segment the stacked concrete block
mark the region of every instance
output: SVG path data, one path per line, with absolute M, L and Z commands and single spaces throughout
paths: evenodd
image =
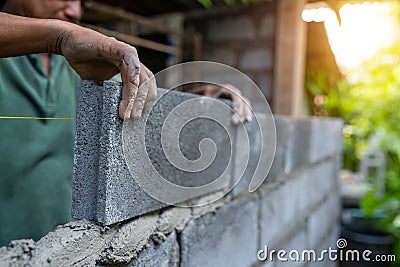
M 274 188 L 262 192 L 260 200 L 260 242 L 259 246 L 262 248 L 266 245 L 269 247 L 277 248 L 276 247 L 283 238 L 282 235 L 283 233 L 279 230 L 283 228 L 280 222 L 282 217 L 281 201 L 278 197 L 277 191 L 280 188 Z M 288 234 L 286 230 L 288 230 L 285 226 L 285 234 Z
M 311 124 L 310 120 L 295 120 L 290 123 L 290 129 L 289 138 L 284 158 L 285 163 L 284 170 L 286 174 L 290 174 L 297 169 L 309 163 L 310 159 L 309 152 L 310 154 L 310 146 Z
M 241 179 L 236 185 L 232 191 L 233 195 L 237 195 L 241 193 L 248 192 L 251 179 L 255 176 L 256 180 L 263 180 L 265 185 L 267 183 L 272 183 L 278 180 L 278 178 L 284 174 L 284 168 L 285 154 L 288 148 L 289 136 L 291 128 L 291 120 L 286 117 L 280 116 L 274 116 L 272 122 L 269 114 L 256 113 L 257 119 L 245 125 L 245 128 L 237 129 L 236 148 L 237 152 L 235 155 L 235 164 L 233 182 L 236 182 L 241 172 L 241 167 L 240 163 L 244 161 L 249 157 L 249 162 Z M 247 135 L 250 141 L 251 146 L 249 155 L 245 153 L 243 151 L 246 146 L 243 142 Z M 261 170 L 270 169 L 266 174 L 262 171 L 258 173 L 254 173 L 258 164 L 263 165 Z M 261 153 L 261 138 L 263 146 L 263 153 Z M 262 127 L 263 133 L 259 132 Z M 244 134 L 244 129 L 247 131 Z
M 290 126 L 290 121 L 287 117 L 279 116 L 274 116 L 276 131 L 276 147 L 275 154 L 272 166 L 268 175 L 268 180 L 271 181 L 277 180 L 278 176 L 284 174 L 284 170 L 285 152 L 287 150 L 289 139 L 290 130 L 291 124 Z
M 102 224 L 108 225 L 134 217 L 163 207 L 168 205 L 152 198 L 139 186 L 129 170 L 125 160 L 132 154 L 128 152 L 124 158 L 122 138 L 123 121 L 118 117 L 118 107 L 122 87 L 119 83 L 108 81 L 101 85 L 90 82 L 83 82 L 78 90 L 77 133 L 75 149 L 75 167 L 73 185 L 73 217 L 79 219 L 83 218 L 96 221 Z M 182 186 L 199 186 L 212 181 L 213 177 L 221 175 L 228 165 L 232 152 L 230 136 L 234 135 L 234 128 L 230 126 L 230 111 L 223 109 L 213 101 L 203 98 L 197 102 L 210 116 L 217 114 L 219 121 L 223 121 L 224 125 L 228 125 L 225 129 L 212 120 L 200 118 L 195 118 L 183 128 L 181 134 L 177 136 L 182 153 L 189 159 L 193 160 L 199 157 L 199 144 L 202 139 L 209 138 L 215 142 L 217 149 L 217 155 L 211 165 L 203 171 L 195 173 L 189 173 L 181 170 L 169 162 L 163 152 L 161 144 L 161 132 L 165 119 L 176 106 L 197 96 L 173 91 L 167 92 L 160 89 L 156 105 L 152 108 L 151 112 L 147 111 L 143 114 L 142 118 L 127 126 L 125 139 L 128 145 L 135 146 L 142 136 L 135 134 L 145 131 L 146 149 L 138 158 L 130 159 L 140 166 L 134 170 L 134 174 L 139 175 L 142 179 L 152 174 L 151 170 L 145 169 L 141 163 L 150 159 L 154 167 L 159 174 L 170 182 Z M 226 183 L 219 186 L 216 190 L 229 187 L 229 169 L 225 178 Z M 182 112 L 193 113 L 187 106 Z M 184 201 L 199 195 L 190 195 Z M 148 120 L 143 119 L 148 115 Z
M 254 262 L 256 258 L 258 234 L 257 217 L 257 203 L 256 198 L 250 198 L 245 200 L 232 202 L 221 208 L 214 213 L 208 214 L 200 218 L 190 222 L 181 234 L 181 266 L 249 266 Z
M 260 230 L 261 236 L 260 247 L 267 246 L 273 249 L 283 249 L 287 251 L 294 249 L 300 250 L 307 249 L 314 249 L 317 253 L 333 243 L 338 237 L 338 231 L 340 211 L 340 194 L 338 188 L 338 179 L 340 168 L 339 156 L 341 144 L 340 121 L 329 120 L 325 123 L 314 120 L 295 120 L 287 119 L 286 122 L 289 126 L 289 134 L 283 146 L 284 164 L 280 170 L 285 170 L 286 175 L 280 175 L 279 184 L 267 186 L 260 191 Z M 317 122 L 320 134 L 336 140 L 337 147 L 330 149 L 319 155 L 318 161 L 311 161 L 311 154 L 310 149 L 304 148 L 304 142 L 309 144 L 313 142 L 311 132 L 317 128 L 311 124 Z M 312 262 L 290 263 L 295 266 L 314 266 Z M 285 262 L 274 262 L 275 266 L 285 266 Z M 335 266 L 333 262 L 323 262 L 328 266 Z M 302 158 L 301 150 L 304 154 Z M 263 266 L 267 265 L 265 261 Z
M 255 38 L 256 34 L 255 27 L 254 23 L 251 17 L 245 16 L 239 17 L 228 17 L 221 19 L 212 20 L 208 25 L 206 38 L 212 41 L 218 41 L 247 40 Z
M 312 248 L 318 248 L 321 246 L 321 242 L 329 236 L 332 236 L 331 232 L 338 228 L 340 217 L 341 208 L 339 191 L 336 189 L 331 191 L 329 195 L 327 195 L 322 199 L 322 203 L 315 209 L 308 219 L 308 223 L 310 246 Z M 337 240 L 338 236 L 339 236 L 337 230 L 334 234 Z
M 235 65 L 237 60 L 236 50 L 227 48 L 222 48 L 220 49 L 213 49 L 209 51 L 204 51 L 203 54 L 203 59 L 208 61 L 212 61 L 225 64 L 231 66 Z
M 269 101 L 272 96 L 271 92 L 272 88 L 274 59 L 272 55 L 274 54 L 274 39 L 276 15 L 275 13 L 276 5 L 275 1 L 265 1 L 256 5 L 242 6 L 240 8 L 215 10 L 215 12 L 208 12 L 200 13 L 195 16 L 185 20 L 185 30 L 201 33 L 203 37 L 203 48 L 206 60 L 227 64 L 235 68 L 240 70 L 253 79 Z M 264 105 L 263 101 L 260 97 L 244 87 L 240 87 L 241 84 L 236 82 L 238 78 L 228 73 L 218 73 L 219 78 L 233 84 L 241 89 L 245 96 L 250 99 L 256 111 L 258 105 Z
M 315 118 L 311 120 L 311 131 L 310 154 L 310 161 L 315 162 L 323 159 L 329 156 L 336 155 L 340 154 L 342 150 L 342 137 L 343 121 L 339 119 L 321 119 Z
M 101 226 L 85 220 L 75 222 L 61 226 L 37 242 L 26 240 L 13 242 L 11 246 L 0 248 L 0 265 L 67 266 L 73 265 L 100 266 L 262 266 L 272 267 L 285 266 L 335 266 L 335 262 L 283 262 L 275 258 L 273 262 L 257 260 L 257 252 L 265 248 L 289 252 L 294 249 L 299 251 L 312 249 L 318 252 L 329 247 L 334 248 L 339 234 L 340 198 L 337 182 L 340 166 L 336 149 L 314 162 L 307 160 L 297 160 L 288 173 L 284 172 L 289 152 L 297 154 L 302 146 L 295 142 L 309 142 L 310 136 L 304 134 L 314 120 L 296 120 L 283 117 L 274 118 L 278 133 L 277 146 L 281 150 L 279 164 L 274 162 L 276 179 L 266 182 L 254 193 L 248 193 L 249 178 L 243 177 L 243 185 L 239 184 L 235 193 L 224 195 L 220 190 L 190 201 L 194 204 L 201 203 L 201 199 L 214 199 L 216 195 L 223 198 L 207 206 L 187 208 L 162 208 L 165 204 L 155 202 L 136 184 L 117 152 L 121 145 L 119 128 L 124 126 L 116 115 L 118 100 L 112 101 L 103 98 L 106 91 L 115 89 L 115 83 L 95 84 L 84 83 L 78 94 L 86 96 L 88 105 L 78 111 L 78 128 L 83 132 L 77 141 L 76 172 L 74 184 L 74 202 L 96 221 L 100 218 L 113 219 L 127 218 L 136 212 L 140 214 L 152 209 L 156 211 L 125 220 L 110 226 Z M 160 128 L 163 114 L 185 98 L 193 99 L 191 95 L 174 93 L 173 98 L 161 107 L 153 109 L 155 118 L 150 125 L 146 137 L 151 148 L 146 148 L 150 156 L 161 153 L 158 137 L 155 130 Z M 194 159 L 199 156 L 198 141 L 205 136 L 200 129 L 204 122 L 194 122 L 195 130 L 189 128 L 182 130 L 181 143 L 183 153 L 189 158 Z M 253 145 L 249 152 L 259 152 L 257 144 L 257 126 L 250 124 L 244 129 L 236 129 L 232 151 L 235 155 L 234 165 L 243 160 L 237 155 L 242 149 L 238 140 L 242 138 L 246 130 Z M 190 179 L 180 180 L 179 173 L 162 165 L 162 157 L 154 161 L 163 166 L 160 170 L 173 175 L 166 177 L 173 182 L 190 183 Z M 329 137 L 330 122 L 319 130 Z M 247 165 L 246 174 L 255 169 L 253 160 Z M 196 178 L 209 181 L 208 173 L 204 173 Z M 104 117 L 106 121 L 94 123 L 91 119 Z M 197 145 L 187 144 L 189 135 Z M 221 114 L 229 121 L 231 113 Z M 98 210 L 103 205 L 111 210 Z M 84 90 L 86 86 L 99 91 Z M 235 174 L 236 165 L 230 174 Z M 92 116 L 86 118 L 85 112 Z M 213 131 L 206 127 L 204 131 Z M 75 210 L 83 214 L 83 210 Z
M 275 15 L 273 14 L 266 14 L 268 15 L 264 15 L 261 21 L 261 24 L 259 28 L 259 33 L 261 37 L 269 38 L 273 38 L 273 37 L 275 33 Z
M 300 173 L 293 181 L 295 183 L 296 193 L 298 201 L 298 207 L 300 212 L 304 212 L 314 207 L 330 194 L 337 191 L 338 187 L 337 185 L 339 177 L 338 174 L 340 170 L 337 160 L 335 158 L 331 158 L 328 160 L 324 161 L 319 164 L 315 165 L 310 165 L 308 171 Z
M 290 230 L 296 227 L 296 225 L 304 221 L 311 209 L 306 210 L 300 208 L 302 195 L 306 193 L 299 189 L 297 181 L 300 179 L 292 179 L 286 181 L 278 187 L 269 188 L 261 193 L 260 207 L 261 211 L 260 227 L 261 235 L 261 245 L 268 245 L 276 248 L 286 236 L 290 234 Z M 283 232 L 278 229 L 287 229 Z
M 273 62 L 273 55 L 271 50 L 266 48 L 265 49 L 265 45 L 260 47 L 248 47 L 243 53 L 240 59 L 240 66 L 239 64 L 240 69 L 244 69 L 250 71 L 252 71 L 262 69 L 268 69 L 272 68 Z
M 284 250 L 287 254 L 283 257 L 287 258 L 287 261 L 281 261 L 276 258 L 277 257 L 276 253 L 275 256 L 274 260 L 276 263 L 276 267 L 282 267 L 290 265 L 291 266 L 296 267 L 300 267 L 304 266 L 304 261 L 300 260 L 299 261 L 295 260 L 293 260 L 289 256 L 290 251 L 295 250 L 299 252 L 300 254 L 303 251 L 308 249 L 308 234 L 306 226 L 302 225 L 297 229 L 297 230 L 290 238 L 290 239 L 278 249 L 280 249 Z M 295 255 L 291 255 L 292 258 Z
M 275 157 L 277 135 L 276 131 L 275 122 L 271 114 L 256 113 L 254 119 L 243 127 L 237 127 L 235 145 L 234 170 L 232 176 L 232 183 L 235 185 L 232 191 L 233 195 L 237 195 L 245 192 L 249 192 L 249 187 L 252 182 L 254 186 L 260 185 L 265 182 L 272 178 L 269 174 Z M 249 140 L 249 148 L 246 140 Z
M 74 169 L 72 214 L 74 218 L 94 220 L 103 224 L 111 224 L 164 206 L 165 205 L 148 196 L 135 182 L 131 176 L 125 162 L 122 149 L 122 122 L 118 117 L 118 107 L 121 91 L 121 85 L 113 82 L 106 82 L 101 85 L 93 82 L 83 81 L 78 89 L 77 94 L 78 103 L 77 108 L 75 156 Z M 140 199 L 140 205 L 135 201 Z
M 315 196 L 316 201 L 320 201 L 324 197 L 328 196 L 332 192 L 337 191 L 337 186 L 339 178 L 338 174 L 340 170 L 336 158 L 331 158 L 331 159 L 323 162 L 312 168 L 310 175 L 311 178 L 312 190 Z

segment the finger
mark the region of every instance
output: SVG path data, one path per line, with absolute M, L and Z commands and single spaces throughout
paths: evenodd
M 232 116 L 233 124 L 237 124 L 241 121 L 239 120 L 244 120 L 244 110 L 243 112 L 244 107 L 244 103 L 242 100 L 242 98 L 240 90 L 233 86 L 228 84 L 229 85 L 224 85 L 225 90 L 227 90 L 231 97 L 232 101 L 232 106 L 234 113 Z
M 135 98 L 138 90 L 139 82 L 140 64 L 136 49 L 130 45 L 111 39 L 113 41 L 113 45 L 111 45 L 110 54 L 104 56 L 108 59 L 114 58 L 120 65 L 116 64 L 120 71 L 123 84 L 123 87 L 120 105 L 119 108 L 119 116 L 123 119 L 129 119 L 131 115 Z
M 243 102 L 239 99 L 235 97 L 234 99 L 232 96 L 232 105 L 233 111 L 232 120 L 235 125 L 239 124 L 242 119 L 243 121 L 242 115 L 243 117 Z
M 231 98 L 234 103 L 240 103 L 241 101 L 241 97 L 242 95 L 240 90 L 234 86 L 230 84 L 224 84 L 220 86 L 219 91 L 220 91 L 225 94 L 228 94 Z
M 157 95 L 157 86 L 155 77 L 151 71 L 144 65 L 140 66 L 145 70 L 150 78 L 149 83 L 149 88 L 147 96 L 145 103 L 145 108 L 149 108 L 151 106 Z
M 235 125 L 238 125 L 241 121 L 240 117 L 239 116 L 236 112 L 234 112 L 231 119 L 232 119 L 232 123 Z
M 150 78 L 147 72 L 142 68 L 140 73 L 139 76 L 140 85 L 137 91 L 137 94 L 135 98 L 131 114 L 131 117 L 135 118 L 139 118 L 141 116 L 148 93 L 150 84 Z
M 139 58 L 136 51 L 132 46 L 130 50 L 124 55 L 124 61 L 127 67 L 127 80 L 136 85 L 137 86 L 139 86 L 140 81 L 139 79 L 141 63 L 140 64 Z
M 249 122 L 251 121 L 253 116 L 251 107 L 249 99 L 245 97 L 243 97 L 244 107 L 243 105 L 244 109 L 243 107 L 244 118 L 245 122 Z
M 133 65 L 127 65 L 124 60 L 120 67 L 121 76 L 123 84 L 123 87 L 121 101 L 119 109 L 119 113 L 120 117 L 124 119 L 128 119 L 131 117 L 134 101 L 137 93 L 139 82 L 139 74 L 132 75 L 137 71 L 137 67 Z
M 240 90 L 234 86 L 230 84 L 225 84 L 220 87 L 219 93 L 221 94 L 225 94 L 229 95 L 232 100 L 232 110 L 233 108 L 232 120 L 233 124 L 237 125 L 241 122 L 245 122 L 248 115 L 247 112 L 245 102 Z

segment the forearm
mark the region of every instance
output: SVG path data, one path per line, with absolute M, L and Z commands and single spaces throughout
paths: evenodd
M 58 20 L 46 19 L 32 19 L 5 14 L 0 12 L 0 58 L 35 53 L 51 53 L 63 55 L 67 60 L 72 68 L 84 79 L 101 81 L 110 78 L 120 71 L 123 83 L 123 89 L 119 111 L 120 118 L 137 118 L 141 115 L 143 108 L 151 103 L 157 92 L 156 83 L 150 70 L 140 63 L 136 49 L 128 44 L 118 41 L 114 38 L 108 37 L 97 32 L 74 24 Z M 147 82 L 147 86 L 139 86 Z
M 3 57 L 17 56 L 25 54 L 42 53 L 55 53 L 60 54 L 58 41 L 62 35 L 67 32 L 70 23 L 63 22 L 49 19 L 34 19 L 11 15 L 0 12 L 0 58 Z

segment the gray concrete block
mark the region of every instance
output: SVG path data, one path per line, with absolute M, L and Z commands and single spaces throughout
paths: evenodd
M 237 57 L 237 52 L 233 49 L 227 48 L 219 49 L 215 49 L 213 46 L 212 49 L 204 51 L 203 56 L 203 60 L 211 61 L 226 64 L 230 66 L 234 66 L 236 65 Z
M 269 247 L 276 247 L 281 240 L 288 234 L 288 226 L 283 223 L 284 214 L 283 209 L 283 201 L 285 201 L 285 198 L 279 199 L 280 194 L 278 190 L 282 190 L 282 187 L 265 190 L 261 195 L 260 206 L 260 219 L 259 223 L 260 227 L 260 242 L 259 247 L 263 247 L 266 245 Z M 287 229 L 284 231 L 280 230 L 282 229 Z M 283 196 L 287 198 L 289 196 Z
M 322 199 L 322 193 L 321 195 L 314 181 L 314 176 L 311 174 L 312 170 L 307 171 L 303 172 L 298 176 L 300 177 L 295 178 L 297 191 L 299 195 L 298 202 L 298 208 L 301 213 L 305 215 L 309 213 L 314 206 L 317 205 L 317 202 Z
M 283 261 L 278 259 L 276 253 L 275 256 L 274 261 L 276 261 L 276 267 L 288 266 L 288 265 L 296 267 L 304 266 L 305 261 L 301 261 L 301 254 L 304 250 L 308 249 L 308 238 L 307 227 L 304 225 L 300 225 L 291 238 L 284 243 L 279 249 L 280 249 L 284 250 L 287 254 L 283 257 L 287 259 L 287 261 Z M 300 254 L 300 260 L 298 261 L 292 259 L 297 255 L 291 255 L 292 258 L 289 257 L 289 253 L 293 250 L 297 250 Z
M 308 229 L 310 241 L 310 248 L 314 249 L 318 249 L 319 245 L 335 226 L 339 225 L 339 220 L 338 220 L 340 209 L 338 199 L 338 195 L 332 195 L 330 199 L 325 202 L 314 212 L 310 216 L 308 220 Z
M 254 23 L 251 17 L 243 15 L 239 17 L 235 16 L 216 19 L 210 22 L 207 26 L 206 40 L 211 41 L 224 41 L 243 40 L 247 40 L 255 38 L 256 33 Z
M 332 155 L 336 155 L 341 153 L 343 148 L 343 140 L 342 136 L 343 122 L 341 119 L 336 119 L 326 118 L 322 119 L 314 118 L 311 121 L 311 133 L 310 154 L 310 158 L 311 162 L 315 162 L 323 159 L 327 157 Z
M 263 180 L 266 182 L 270 176 L 269 171 L 274 159 L 274 153 L 276 146 L 276 138 L 275 123 L 271 114 L 256 113 L 254 119 L 249 123 L 245 124 L 245 127 L 238 127 L 237 130 L 235 145 L 234 170 L 232 177 L 232 183 L 236 185 L 231 192 L 235 195 L 249 191 L 249 186 L 251 182 L 256 183 Z M 248 138 L 250 147 L 247 146 L 247 140 Z
M 232 191 L 233 195 L 237 195 L 248 190 L 250 182 L 257 165 L 257 159 L 262 155 L 259 164 L 270 164 L 272 158 L 272 165 L 271 165 L 264 183 L 270 183 L 277 180 L 279 175 L 283 174 L 284 164 L 284 154 L 289 138 L 290 123 L 289 119 L 283 116 L 274 116 L 272 124 L 270 120 L 272 118 L 266 114 L 257 113 L 257 117 L 259 118 L 259 126 L 257 126 L 256 120 L 246 124 L 246 130 L 252 144 L 250 154 L 249 163 L 244 173 L 242 178 Z M 244 142 L 241 140 L 246 137 L 243 128 L 239 128 L 237 133 L 236 148 L 238 152 L 235 156 L 235 169 L 233 177 L 233 182 L 238 181 L 234 179 L 241 173 L 241 163 L 248 159 L 244 152 L 243 154 Z M 257 127 L 262 127 L 264 132 L 263 141 L 264 153 L 261 154 L 260 147 L 260 141 L 261 135 Z M 275 145 L 275 153 L 273 150 Z M 275 130 L 270 128 L 275 127 Z M 263 178 L 257 177 L 258 179 Z
M 271 50 L 267 48 L 263 47 L 248 47 L 242 54 L 239 60 L 239 68 L 248 71 L 272 69 L 273 61 L 273 54 Z
M 276 267 L 276 261 L 273 262 L 269 261 L 265 260 L 267 261 L 256 261 L 258 262 L 254 264 L 251 266 L 255 266 L 270 267 Z
M 148 196 L 133 180 L 128 170 L 123 155 L 121 134 L 123 121 L 118 118 L 118 104 L 120 97 L 121 89 L 119 84 L 114 82 L 106 82 L 102 85 L 87 81 L 83 81 L 77 91 L 77 111 L 73 192 L 72 215 L 75 219 L 89 219 L 105 224 L 110 224 L 125 219 L 165 206 L 165 205 Z M 110 198 L 114 203 L 119 202 L 124 207 L 110 206 Z M 125 209 L 131 212 L 123 215 Z M 120 193 L 112 195 L 115 191 Z M 140 206 L 136 204 L 140 201 Z
M 256 252 L 258 251 L 257 240 L 258 235 L 257 228 L 257 204 L 256 199 L 247 199 L 247 201 L 234 201 L 213 213 L 208 214 L 189 223 L 181 235 L 181 266 L 250 266 L 256 259 Z
M 339 177 L 339 171 L 337 161 L 334 157 L 328 161 L 324 161 L 313 167 L 301 174 L 301 183 L 298 188 L 301 188 L 304 195 L 300 202 L 301 210 L 306 210 L 313 207 L 319 203 L 325 197 L 335 191 L 337 191 L 337 184 Z
M 274 195 L 275 190 L 269 189 L 262 192 L 260 200 L 260 216 L 259 220 L 260 230 L 260 240 L 259 247 L 263 248 L 266 244 L 270 247 L 276 245 L 278 240 L 278 231 L 277 220 L 279 220 L 277 212 L 277 204 L 275 200 L 275 193 Z
M 98 123 L 101 119 L 100 115 L 101 105 L 101 86 L 95 83 L 82 82 L 78 91 L 77 89 L 77 97 L 78 101 L 77 108 L 76 133 L 75 144 L 74 166 L 79 166 L 79 168 L 74 168 L 74 177 L 84 177 L 84 179 L 74 179 L 73 184 L 72 209 L 73 217 L 78 218 L 85 218 L 91 220 L 96 220 L 98 187 L 97 180 L 99 164 L 98 158 L 92 155 L 99 155 L 100 124 Z
M 128 264 L 127 267 L 143 267 L 141 266 L 150 267 L 155 266 L 172 267 L 179 266 L 179 247 L 176 235 L 173 231 L 161 244 L 151 241 L 145 249 L 139 254 L 137 258 Z
M 288 233 L 279 229 L 290 229 L 297 223 L 305 218 L 327 195 L 336 190 L 337 177 L 338 173 L 337 163 L 337 159 L 333 158 L 331 160 L 322 162 L 315 166 L 310 165 L 296 176 L 284 181 L 279 187 L 265 190 L 261 195 L 261 218 L 260 222 L 261 232 L 261 245 L 266 244 L 276 245 Z M 318 239 L 328 229 L 323 229 L 318 225 L 321 220 L 327 220 L 321 223 L 328 223 L 330 219 L 337 217 L 339 204 L 331 202 L 324 203 L 325 207 L 325 212 L 318 208 L 318 213 L 311 215 L 309 222 L 315 230 L 312 233 L 311 243 L 315 245 Z
M 302 166 L 307 165 L 310 161 L 310 142 L 311 128 L 311 124 L 310 120 L 302 119 L 298 119 L 290 121 L 290 128 L 288 144 L 284 154 L 285 162 L 284 170 L 287 175 L 291 173 Z
M 271 14 L 266 15 L 262 18 L 260 27 L 259 28 L 260 36 L 266 38 L 273 38 L 275 31 L 275 15 L 271 13 Z
M 286 180 L 283 184 L 276 188 L 270 188 L 261 192 L 260 209 L 260 218 L 261 242 L 260 246 L 269 245 L 267 246 L 275 247 L 283 240 L 287 238 L 290 230 L 305 219 L 307 215 L 306 211 L 300 209 L 301 201 L 302 196 L 308 191 L 302 192 L 298 186 L 301 175 L 297 178 Z M 281 230 L 285 228 L 285 232 Z
M 287 117 L 281 116 L 274 116 L 276 131 L 277 142 L 276 147 L 275 155 L 274 159 L 273 164 L 268 175 L 268 181 L 272 181 L 276 180 L 278 176 L 284 173 L 284 160 L 285 152 L 287 148 L 289 140 L 290 128 L 290 121 Z
M 337 168 L 338 164 L 336 159 L 333 158 L 328 161 L 321 162 L 317 165 L 311 166 L 307 169 L 303 170 L 299 175 L 290 180 L 294 183 L 294 188 L 296 188 L 296 192 L 294 192 L 294 196 L 297 198 L 296 203 L 296 210 L 301 214 L 308 214 L 309 211 L 320 203 L 323 199 L 333 192 L 337 190 L 337 182 L 339 173 Z
M 231 154 L 231 142 L 229 138 L 234 135 L 234 129 L 230 122 L 230 111 L 220 108 L 220 102 L 206 98 L 196 98 L 197 110 L 186 106 L 177 117 L 174 123 L 178 123 L 179 116 L 194 116 L 192 120 L 183 127 L 179 137 L 180 152 L 189 160 L 197 159 L 200 155 L 199 144 L 202 139 L 209 138 L 214 141 L 216 148 L 216 157 L 206 169 L 198 172 L 191 172 L 183 171 L 168 161 L 161 145 L 161 131 L 163 123 L 172 110 L 178 105 L 188 100 L 195 99 L 195 95 L 172 91 L 168 92 L 160 89 L 157 103 L 150 112 L 146 111 L 140 120 L 130 120 L 124 125 L 118 115 L 118 107 L 121 90 L 121 84 L 115 82 L 107 81 L 101 86 L 91 82 L 83 82 L 78 90 L 77 135 L 75 150 L 75 167 L 73 185 L 73 217 L 90 219 L 107 225 L 131 218 L 158 209 L 167 205 L 149 196 L 138 184 L 129 171 L 129 167 L 132 173 L 143 180 L 149 180 L 154 179 L 154 169 L 163 177 L 170 182 L 177 185 L 190 187 L 203 185 L 212 181 L 222 174 L 225 174 L 225 182 L 217 184 L 212 190 L 228 187 L 230 172 L 229 162 Z M 211 116 L 217 114 L 217 120 L 226 125 L 226 129 L 214 121 L 206 118 L 196 118 L 198 110 L 202 111 Z M 145 148 L 142 152 L 137 146 L 142 137 L 138 133 L 145 131 Z M 204 194 L 204 190 L 199 193 L 180 196 L 179 201 L 183 201 Z M 126 127 L 125 147 L 129 153 L 123 153 L 122 134 L 122 127 Z M 151 167 L 146 167 L 145 162 L 152 162 Z M 127 162 L 137 165 L 128 166 Z M 175 138 L 167 134 L 167 138 Z M 145 121 L 147 114 L 149 119 Z M 174 124 L 168 127 L 173 128 Z

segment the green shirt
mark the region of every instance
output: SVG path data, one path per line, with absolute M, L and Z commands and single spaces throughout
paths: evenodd
M 32 238 L 36 240 L 53 230 L 56 225 L 65 223 L 71 219 L 71 180 L 73 168 L 73 148 L 75 125 L 76 101 L 76 89 L 80 80 L 78 75 L 73 71 L 63 57 L 51 54 L 50 60 L 51 72 L 50 76 L 46 75 L 40 56 L 36 55 L 0 59 L 0 117 L 0 149 L 0 246 L 8 244 L 10 240 L 25 238 Z M 20 116 L 50 118 L 74 118 L 72 120 L 7 119 L 3 116 Z

